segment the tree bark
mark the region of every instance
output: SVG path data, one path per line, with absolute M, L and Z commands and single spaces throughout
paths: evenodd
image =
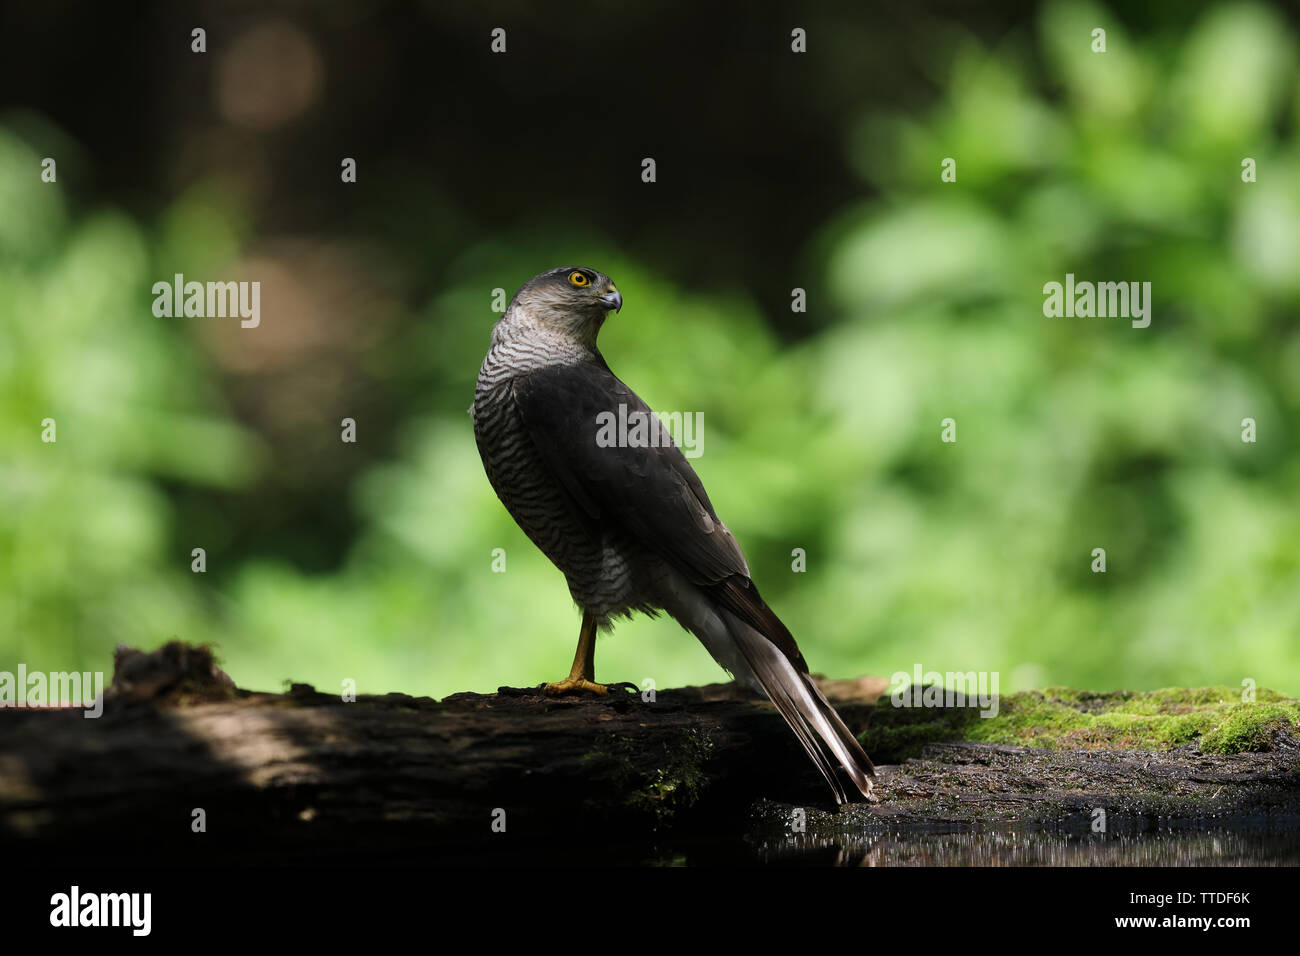
M 1187 749 L 1167 753 L 1056 751 L 955 742 L 927 745 L 920 758 L 879 766 L 878 802 L 835 811 L 827 789 L 772 706 L 728 684 L 603 697 L 546 698 L 533 689 L 502 688 L 495 694 L 457 694 L 440 701 L 394 694 L 345 701 L 299 684 L 283 695 L 240 692 L 204 649 L 173 643 L 152 654 L 121 651 L 102 717 L 92 720 L 71 709 L 0 711 L 0 838 L 7 856 L 36 853 L 119 862 L 305 861 L 331 859 L 429 862 L 606 860 L 636 862 L 724 840 L 779 852 L 802 819 L 808 835 L 841 847 L 886 830 L 1007 824 L 1087 828 L 1097 807 L 1109 808 L 1114 825 L 1154 818 L 1191 820 L 1211 814 L 1295 814 L 1300 772 L 1292 740 L 1270 752 L 1213 758 Z M 864 730 L 886 685 L 882 679 L 820 682 L 853 732 Z

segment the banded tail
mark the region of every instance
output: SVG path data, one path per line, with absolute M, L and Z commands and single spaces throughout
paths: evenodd
M 775 705 L 831 788 L 839 805 L 848 802 L 843 787 L 834 767 L 839 766 L 867 800 L 873 800 L 871 779 L 875 776 L 875 769 L 867 754 L 808 674 L 800 672 L 775 642 L 728 610 L 722 609 L 721 615 L 731 638 L 752 675 L 753 681 Z

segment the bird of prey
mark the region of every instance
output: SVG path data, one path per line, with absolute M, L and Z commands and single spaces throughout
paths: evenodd
M 594 650 L 597 629 L 608 630 L 616 617 L 664 610 L 695 636 L 725 670 L 772 701 L 832 789 L 837 803 L 846 802 L 838 766 L 862 795 L 870 800 L 874 766 L 816 685 L 793 636 L 760 596 L 739 545 L 716 513 L 696 473 L 671 438 L 652 444 L 599 440 L 601 423 L 625 405 L 627 417 L 652 415 L 647 405 L 612 372 L 597 346 L 597 336 L 609 313 L 622 310 L 622 296 L 608 276 L 590 268 L 565 266 L 539 274 L 521 286 L 492 332 L 490 346 L 479 372 L 471 414 L 478 448 L 491 485 L 520 528 L 563 573 L 583 619 L 570 676 L 542 687 L 547 694 L 606 693 L 607 686 L 595 683 Z

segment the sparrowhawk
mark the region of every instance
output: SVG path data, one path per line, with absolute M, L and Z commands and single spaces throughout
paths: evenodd
M 583 616 L 577 651 L 568 679 L 543 686 L 547 693 L 607 692 L 594 678 L 594 636 L 618 617 L 664 610 L 697 637 L 721 666 L 773 702 L 842 804 L 846 795 L 834 767 L 840 767 L 861 794 L 870 799 L 874 769 L 865 752 L 816 686 L 793 636 L 760 596 L 734 536 L 718 517 L 696 473 L 672 439 L 654 443 L 598 441 L 602 414 L 653 415 L 647 405 L 611 371 L 597 346 L 597 336 L 610 311 L 621 311 L 622 297 L 608 276 L 587 267 L 560 267 L 533 277 L 521 287 L 492 331 L 490 347 L 479 371 L 471 414 L 478 448 L 492 487 L 522 530 L 566 576 L 569 589 Z

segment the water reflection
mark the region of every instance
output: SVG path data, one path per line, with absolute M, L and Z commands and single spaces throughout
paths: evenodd
M 922 833 L 914 832 L 821 835 L 794 834 L 754 841 L 755 862 L 778 864 L 813 864 L 853 866 L 1162 866 L 1300 865 L 1300 829 L 1263 826 L 1244 830 L 1157 830 L 1139 833 L 1085 834 L 1036 830 L 994 830 Z

